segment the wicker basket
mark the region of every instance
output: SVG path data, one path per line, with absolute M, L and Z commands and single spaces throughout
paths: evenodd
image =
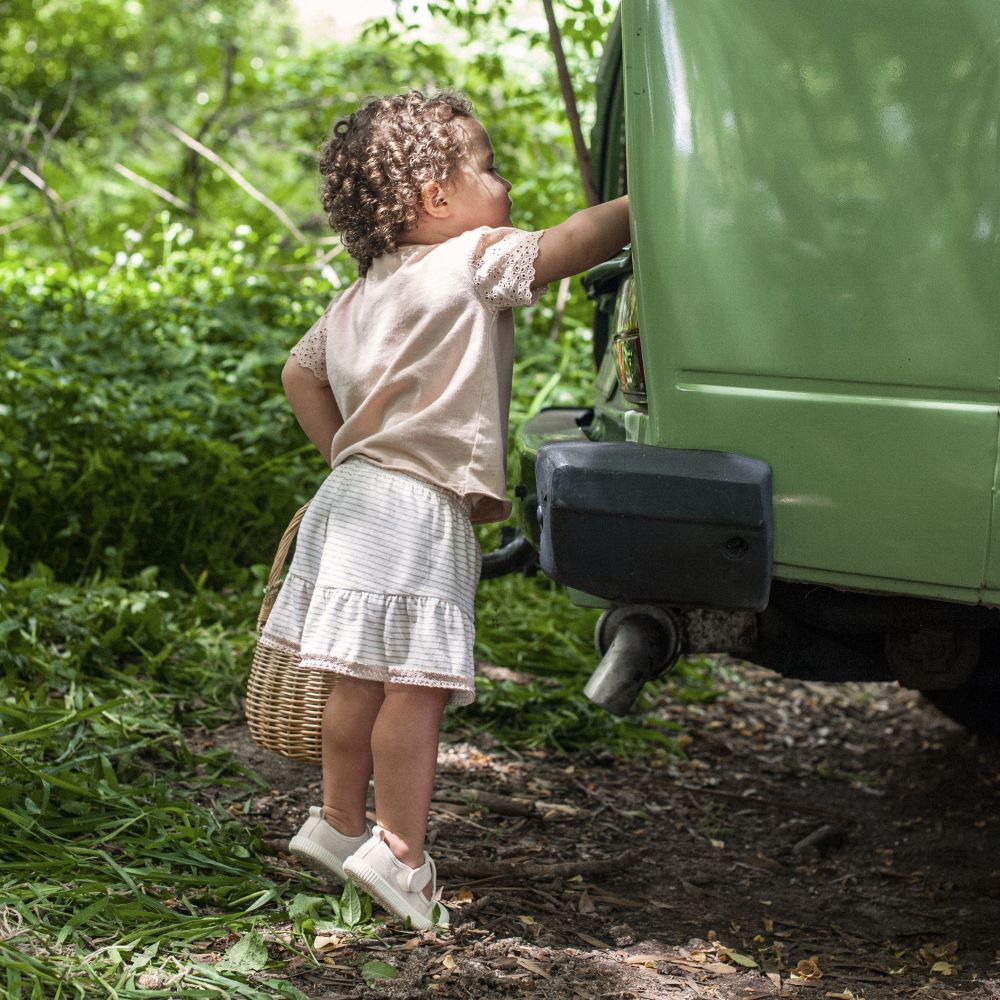
M 258 744 L 291 759 L 319 764 L 321 760 L 321 728 L 323 709 L 338 675 L 326 671 L 302 669 L 299 654 L 261 645 L 258 641 L 254 654 L 248 684 L 245 711 L 251 735 Z M 269 575 L 257 624 L 258 637 L 264 628 L 280 587 L 280 579 L 289 550 L 303 516 L 308 508 L 308 503 L 296 512 L 282 537 Z

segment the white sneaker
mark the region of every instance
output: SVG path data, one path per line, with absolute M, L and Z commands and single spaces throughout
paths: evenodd
M 376 824 L 370 838 L 343 863 L 344 874 L 363 889 L 388 911 L 409 920 L 414 929 L 429 929 L 435 926 L 446 927 L 449 923 L 449 912 L 437 898 L 436 868 L 428 853 L 424 853 L 424 864 L 415 869 L 398 860 L 384 841 L 384 830 Z M 427 898 L 423 891 L 429 883 L 431 887 L 431 899 Z
M 369 832 L 356 837 L 346 837 L 324 820 L 321 807 L 312 806 L 309 810 L 309 817 L 289 843 L 289 851 L 320 875 L 333 877 L 342 882 L 346 881 L 343 865 L 344 861 L 369 840 Z

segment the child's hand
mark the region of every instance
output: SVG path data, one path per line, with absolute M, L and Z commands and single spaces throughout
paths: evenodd
M 531 287 L 535 288 L 584 271 L 606 260 L 629 241 L 629 204 L 626 196 L 579 211 L 560 224 L 545 232 L 539 243 L 539 251 L 535 263 L 535 279 Z

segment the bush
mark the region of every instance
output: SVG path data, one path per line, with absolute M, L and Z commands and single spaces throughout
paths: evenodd
M 323 476 L 323 463 L 301 435 L 280 392 L 278 375 L 288 348 L 322 310 L 328 293 L 312 276 L 293 282 L 271 266 L 281 250 L 272 242 L 257 247 L 246 230 L 228 244 L 199 250 L 172 246 L 179 229 L 164 218 L 164 231 L 149 249 L 163 251 L 162 262 L 145 266 L 138 253 L 107 273 L 93 268 L 75 279 L 59 264 L 34 272 L 22 267 L 0 269 L 7 332 L 1 351 L 6 372 L 0 393 L 0 509 L 10 574 L 19 575 L 41 560 L 61 579 L 74 579 L 98 569 L 128 575 L 152 563 L 172 582 L 207 576 L 211 582 L 227 581 L 274 545 L 293 509 Z

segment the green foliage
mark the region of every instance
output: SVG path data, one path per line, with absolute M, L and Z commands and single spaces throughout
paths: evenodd
M 211 582 L 234 579 L 235 570 L 260 560 L 321 463 L 304 444 L 279 390 L 278 374 L 289 345 L 287 331 L 308 326 L 323 307 L 316 281 L 309 277 L 294 287 L 273 268 L 280 248 L 241 225 L 227 245 L 198 249 L 177 246 L 189 232 L 162 215 L 159 232 L 119 253 L 119 261 L 107 274 L 89 270 L 78 282 L 86 307 L 80 311 L 64 265 L 0 268 L 0 295 L 7 334 L 0 350 L 6 372 L 0 387 L 0 532 L 11 555 L 8 571 L 18 575 L 39 559 L 65 580 L 98 570 L 127 574 L 154 563 L 171 582 L 207 575 Z
M 227 807 L 247 799 L 254 782 L 222 751 L 198 753 L 189 749 L 182 731 L 196 719 L 215 725 L 237 712 L 234 659 L 247 656 L 246 599 L 205 594 L 181 600 L 158 588 L 153 572 L 127 582 L 93 581 L 81 588 L 56 584 L 43 572 L 0 584 L 0 752 L 8 779 L 0 787 L 0 911 L 6 926 L 17 928 L 0 950 L 0 978 L 13 998 L 33 982 L 51 996 L 57 983 L 79 995 L 135 989 L 135 979 L 168 940 L 173 958 L 199 950 L 193 943 L 225 938 L 234 930 L 251 931 L 262 910 L 286 895 L 272 864 L 262 859 L 260 832 L 237 821 Z M 243 981 L 206 967 L 197 974 L 223 996 L 243 987 Z M 115 943 L 95 953 L 95 938 Z

